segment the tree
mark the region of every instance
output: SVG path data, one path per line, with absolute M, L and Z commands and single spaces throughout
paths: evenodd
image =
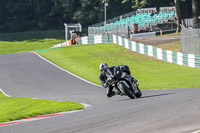
M 81 4 L 81 8 L 80 6 L 77 11 L 75 13 L 73 19 L 74 21 L 79 22 L 83 25 L 86 25 L 93 24 L 99 21 L 100 21 L 104 20 L 102 19 L 104 14 L 103 15 L 104 10 L 104 6 L 102 2 L 101 1 L 101 0 L 94 1 L 92 0 L 80 0 Z
M 43 1 L 39 0 L 33 0 L 34 11 L 34 15 L 36 16 L 34 16 L 36 19 L 39 27 L 43 29 L 47 27 L 47 22 L 49 14 L 51 10 L 52 2 L 49 0 L 41 0 Z
M 174 6 L 174 0 L 147 0 L 147 6 L 145 7 L 161 7 L 170 6 Z
M 177 18 L 177 28 L 176 32 L 180 32 L 180 26 L 182 17 L 181 12 L 181 1 L 179 0 L 174 0 L 176 10 Z
M 193 20 L 194 28 L 200 28 L 200 1 L 198 0 L 192 0 L 193 15 Z
M 145 7 L 146 7 L 147 3 L 147 0 L 132 0 L 133 6 L 131 6 L 135 9 L 139 9 Z M 123 0 L 122 3 L 124 3 L 129 1 L 131 0 Z
M 183 7 L 184 4 L 180 4 L 185 2 L 187 1 L 175 0 L 174 1 L 176 9 L 177 19 L 177 31 L 175 32 L 180 32 L 180 24 L 183 24 L 183 19 L 188 17 L 187 14 L 188 14 L 186 10 L 186 12 L 183 12 L 184 8 L 186 8 L 184 5 Z M 200 28 L 200 17 L 199 19 L 200 15 L 200 1 L 198 0 L 192 0 L 192 4 L 193 22 L 194 28 Z M 185 4 L 188 7 L 189 6 L 192 6 L 190 5 L 188 5 L 186 2 Z M 184 17 L 185 16 L 187 17 Z
M 3 30 L 7 29 L 6 28 L 5 23 L 6 16 L 5 9 L 4 3 L 5 5 L 5 0 L 1 0 L 3 1 L 0 1 L 0 31 Z
M 12 0 L 8 0 L 6 1 L 1 1 L 4 3 L 2 3 L 3 5 L 1 9 L 3 8 L 3 13 L 4 13 L 2 22 L 9 30 L 18 31 L 28 29 L 31 24 L 32 24 L 32 20 L 31 19 L 33 15 L 33 11 L 34 12 L 32 7 L 31 0 L 16 0 L 14 3 Z
M 78 9 L 77 7 L 81 6 L 80 4 L 80 0 L 69 0 L 71 1 L 67 0 L 51 0 L 52 2 L 51 12 L 50 13 L 52 18 L 59 22 L 59 28 L 62 28 L 63 27 L 63 23 L 69 23 L 73 22 L 73 18 L 74 14 L 77 10 Z
M 110 0 L 106 2 L 108 3 L 107 10 L 107 17 L 108 19 L 111 18 L 122 15 L 123 14 L 133 11 L 132 7 L 131 3 L 132 5 L 131 1 L 127 2 L 123 4 L 122 5 L 121 1 L 117 0 Z
M 108 3 L 107 10 L 107 19 L 115 17 L 131 11 L 132 11 L 131 5 L 130 3 L 132 2 L 127 2 L 126 4 L 122 4 L 121 1 L 117 0 L 95 0 L 97 1 L 91 0 L 80 0 L 81 5 L 80 5 L 78 9 L 75 13 L 73 19 L 74 21 L 79 22 L 83 25 L 87 26 L 90 25 L 100 22 L 103 22 L 104 20 L 104 2 Z

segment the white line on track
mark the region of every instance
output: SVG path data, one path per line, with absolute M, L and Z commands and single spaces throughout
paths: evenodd
M 7 94 L 0 88 L 0 92 L 4 95 L 8 97 L 12 97 L 11 96 Z
M 72 73 L 64 69 L 50 61 L 43 57 L 37 53 L 35 52 L 31 52 L 35 54 L 42 59 L 47 62 L 56 67 L 65 72 L 66 72 L 71 75 L 77 78 L 90 84 L 98 87 L 103 87 L 99 85 L 98 85 L 87 80 L 80 77 L 79 76 Z M 87 109 L 91 109 L 92 107 L 93 106 L 86 104 L 82 103 L 80 104 L 84 105 L 84 108 Z M 169 88 L 164 88 L 166 89 L 149 89 L 152 90 L 165 90 Z M 196 131 L 191 133 L 200 133 L 200 130 Z M 78 112 L 82 110 L 76 110 L 78 111 L 74 111 L 74 112 Z M 71 111 L 68 113 L 73 113 L 73 111 Z M 62 113 L 67 113 L 65 112 L 64 112 Z
M 200 133 L 200 130 L 196 131 L 191 133 Z
M 65 114 L 69 114 L 78 112 L 82 111 L 86 109 L 91 109 L 92 107 L 91 105 L 83 103 L 80 104 L 84 105 L 84 109 L 80 110 L 77 110 L 65 112 L 60 112 L 58 113 L 45 115 L 33 117 L 25 119 L 14 121 L 2 123 L 0 123 L 0 127 L 5 126 L 16 124 L 27 122 L 43 119 L 44 119 L 57 116 Z M 66 72 L 71 75 L 77 78 L 79 78 L 79 79 L 88 83 L 95 86 L 102 87 L 102 86 L 95 84 L 91 82 L 76 75 L 62 68 L 46 59 L 38 54 L 39 53 L 32 52 L 45 61 L 56 67 L 65 72 Z M 8 97 L 12 97 L 11 96 L 7 94 L 0 88 L 0 92 L 4 95 Z M 31 98 L 34 99 L 39 99 L 37 98 Z
M 103 87 L 100 85 L 96 84 L 81 77 L 67 70 L 66 70 L 59 66 L 48 60 L 37 53 L 35 52 L 31 52 L 35 54 L 40 58 L 54 66 L 67 73 L 77 78 L 90 84 L 98 87 Z M 164 89 L 149 89 L 152 90 L 166 90 Z M 167 87 L 166 89 L 168 89 Z
M 98 87 L 103 87 L 101 86 L 96 84 L 83 78 L 78 76 L 79 75 L 75 75 L 75 74 L 68 71 L 64 69 L 50 61 L 43 57 L 37 53 L 35 52 L 31 52 L 35 54 L 42 59 L 47 62 L 54 66 L 67 73 L 77 78 L 90 84 Z
M 91 105 L 80 103 L 84 105 L 84 109 L 80 110 L 76 110 L 72 111 L 62 112 L 51 114 L 44 115 L 33 117 L 23 119 L 19 120 L 13 121 L 2 123 L 0 123 L 0 127 L 8 126 L 10 125 L 23 123 L 28 122 L 34 121 L 38 120 L 45 119 L 53 117 L 60 116 L 66 114 L 76 113 L 82 111 L 86 109 L 91 109 L 92 107 Z
M 57 113 L 44 115 L 32 117 L 19 120 L 13 121 L 2 123 L 0 123 L 0 127 L 7 126 L 15 124 L 18 124 L 26 122 L 34 121 L 38 120 L 45 119 L 58 116 L 66 114 L 76 113 L 82 111 L 86 109 L 91 109 L 92 107 L 91 105 L 83 103 L 79 103 L 82 104 L 84 107 L 84 109 L 78 110 L 69 111 L 65 112 L 61 112 Z M 12 97 L 9 95 L 7 95 L 0 87 L 0 92 L 2 92 L 2 94 L 8 97 Z M 38 98 L 34 98 L 32 99 L 36 99 Z

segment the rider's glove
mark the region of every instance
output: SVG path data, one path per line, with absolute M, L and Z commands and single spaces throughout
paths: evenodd
M 112 76 L 112 79 L 115 80 L 118 78 L 116 76 Z
M 132 77 L 128 77 L 128 80 L 132 82 L 133 82 L 133 78 Z
M 107 82 L 106 84 L 105 82 L 103 85 L 104 88 L 107 88 L 108 86 Z
M 113 79 L 115 76 L 113 75 L 109 78 Z
M 136 83 L 137 83 L 137 79 L 133 78 L 133 82 Z

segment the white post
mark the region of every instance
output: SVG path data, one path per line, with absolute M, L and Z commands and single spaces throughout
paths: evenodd
M 82 32 L 82 26 L 79 22 L 78 24 L 80 29 L 79 28 L 80 32 Z
M 104 10 L 105 16 L 105 27 L 106 25 L 106 2 L 104 5 L 105 12 Z
M 106 7 L 109 5 L 105 2 L 104 6 L 105 12 L 104 10 L 105 16 L 105 27 L 106 25 Z
M 66 32 L 68 32 L 68 28 L 66 23 L 64 23 L 65 29 L 65 39 L 67 44 L 68 37 L 68 33 Z

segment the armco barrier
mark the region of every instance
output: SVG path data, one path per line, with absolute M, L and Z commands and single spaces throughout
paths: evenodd
M 113 43 L 113 42 L 112 38 L 113 39 L 112 35 L 98 35 L 96 36 L 90 36 L 82 37 L 78 39 L 75 40 L 79 43 L 77 44 L 93 44 L 108 43 Z M 61 43 L 59 43 L 54 45 L 51 47 L 49 48 L 54 48 L 66 46 L 69 46 L 69 44 L 65 42 Z
M 197 68 L 200 68 L 200 55 L 188 54 L 183 53 L 179 52 L 176 52 L 159 48 L 155 47 L 151 45 L 147 45 L 140 43 L 135 42 L 119 36 L 113 35 L 99 35 L 95 36 L 92 36 L 82 37 L 78 39 L 77 40 L 78 44 L 90 44 L 109 43 L 114 43 L 124 47 L 128 49 L 138 53 L 147 55 L 158 59 L 161 60 L 176 64 L 186 66 Z M 59 46 L 61 46 L 60 44 Z
M 149 45 L 147 45 L 139 43 L 132 41 L 129 40 L 119 36 L 113 35 L 113 43 L 115 43 L 126 48 L 138 53 L 139 53 L 154 57 L 160 60 L 161 60 L 176 64 L 181 65 L 198 68 L 200 68 L 200 55 L 187 54 L 183 53 L 177 52 L 172 51 L 159 48 Z
M 96 36 L 92 36 L 82 37 L 78 39 L 77 40 L 78 44 L 93 44 L 108 43 L 113 43 L 113 36 L 111 35 L 98 35 Z

